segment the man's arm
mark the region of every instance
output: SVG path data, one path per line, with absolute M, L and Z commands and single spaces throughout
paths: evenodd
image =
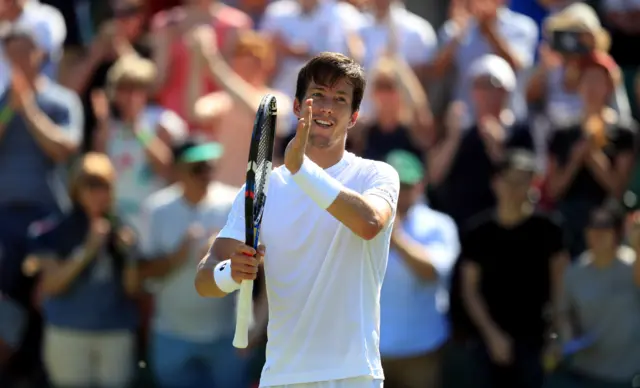
M 486 303 L 479 290 L 479 285 L 482 277 L 480 266 L 476 263 L 466 259 L 462 264 L 461 268 L 462 274 L 462 297 L 465 308 L 474 324 L 478 329 L 485 340 L 489 343 L 491 338 L 501 335 L 502 331 L 490 315 Z
M 561 333 L 565 331 L 567 326 L 566 317 L 563 310 L 563 297 L 565 272 L 570 261 L 568 253 L 563 251 L 554 255 L 551 260 L 550 265 L 551 292 L 552 322 L 553 327 L 557 333 Z
M 218 234 L 210 248 L 198 265 L 194 283 L 197 293 L 203 297 L 225 297 L 229 292 L 224 291 L 218 283 L 214 272 L 219 271 L 222 275 L 224 262 L 229 261 L 230 269 L 227 274 L 230 278 L 222 279 L 226 281 L 226 285 L 235 282 L 235 288 L 239 288 L 240 282 L 245 279 L 252 280 L 256 278 L 258 267 L 264 254 L 264 247 L 259 248 L 258 252 L 254 249 L 244 244 L 245 234 L 244 199 L 244 185 L 236 196 L 224 227 Z
M 413 271 L 416 276 L 426 281 L 434 281 L 448 276 L 459 254 L 460 247 L 459 243 L 457 230 L 453 220 L 448 219 L 438 223 L 440 230 L 434 231 L 439 234 L 437 241 L 428 242 L 422 243 L 413 239 L 402 231 L 400 228 L 395 228 L 391 238 L 392 247 L 398 252 L 404 261 Z
M 309 99 L 304 102 L 303 117 L 299 121 L 294 139 L 289 143 L 285 152 L 285 166 L 292 175 L 293 180 L 317 205 L 326 210 L 339 221 L 360 237 L 366 240 L 370 240 L 376 237 L 381 230 L 388 225 L 395 213 L 399 189 L 399 180 L 397 172 L 390 166 L 381 162 L 372 162 L 367 167 L 368 171 L 362 172 L 366 180 L 364 190 L 362 194 L 345 187 L 338 181 L 332 177 L 305 155 L 309 133 L 313 115 L 312 110 L 313 101 Z

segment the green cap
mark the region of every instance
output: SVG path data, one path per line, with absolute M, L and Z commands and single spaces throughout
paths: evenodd
M 424 177 L 424 169 L 421 161 L 413 153 L 402 150 L 396 150 L 390 152 L 387 157 L 386 162 L 394 168 L 398 172 L 400 183 L 410 185 L 414 185 L 420 183 Z
M 223 148 L 221 144 L 217 143 L 207 143 L 205 144 L 201 144 L 184 148 L 177 159 L 178 161 L 186 163 L 193 163 L 218 159 L 222 156 L 223 152 Z

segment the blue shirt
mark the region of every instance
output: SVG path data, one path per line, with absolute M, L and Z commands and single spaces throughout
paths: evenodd
M 426 353 L 436 349 L 448 338 L 449 332 L 447 320 L 449 275 L 459 254 L 460 248 L 457 230 L 454 222 L 449 216 L 433 210 L 422 204 L 416 204 L 410 210 L 400 226 L 408 236 L 423 246 L 436 270 L 438 279 L 432 282 L 420 279 L 411 270 L 393 247 L 389 253 L 389 259 L 381 294 L 381 326 L 380 349 L 382 357 L 393 358 L 409 357 Z
M 38 205 L 49 208 L 56 208 L 60 204 L 60 200 L 66 197 L 66 177 L 62 166 L 54 161 L 45 153 L 37 142 L 25 119 L 20 114 L 15 114 L 5 128 L 5 133 L 0 136 L 0 181 L 2 185 L 0 192 L 0 206 L 15 203 Z M 83 120 L 83 112 L 81 102 L 75 93 L 48 80 L 37 91 L 35 98 L 38 106 L 65 134 L 70 141 L 79 144 L 82 136 Z M 9 93 L 2 93 L 0 97 L 0 109 L 4 108 L 9 101 Z
M 100 331 L 134 329 L 137 323 L 136 307 L 133 301 L 126 296 L 122 283 L 123 255 L 120 261 L 114 249 L 106 249 L 96 256 L 72 283 L 68 290 L 62 294 L 46 298 L 43 305 L 45 321 L 51 325 L 63 328 L 90 331 Z M 80 211 L 76 210 L 62 216 L 52 216 L 31 225 L 29 230 L 30 246 L 29 250 L 32 254 L 53 255 L 59 260 L 70 260 L 84 244 L 89 226 L 88 218 Z

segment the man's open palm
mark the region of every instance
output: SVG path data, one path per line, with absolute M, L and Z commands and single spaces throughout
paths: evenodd
M 285 167 L 289 170 L 291 174 L 296 174 L 299 170 L 303 162 L 313 117 L 313 99 L 307 99 L 301 109 L 301 113 L 302 113 L 297 125 L 295 137 L 290 141 L 285 151 L 284 161 Z

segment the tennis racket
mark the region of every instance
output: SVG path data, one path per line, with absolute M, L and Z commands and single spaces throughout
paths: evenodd
M 267 94 L 262 99 L 257 112 L 252 135 L 246 176 L 245 197 L 245 222 L 246 244 L 257 249 L 259 240 L 259 235 L 263 212 L 266 201 L 266 197 L 270 174 L 272 169 L 272 160 L 276 126 L 277 110 L 277 101 L 273 95 Z M 235 333 L 232 345 L 237 348 L 246 348 L 248 344 L 248 334 L 252 311 L 253 281 L 244 280 L 241 284 L 239 293 Z

